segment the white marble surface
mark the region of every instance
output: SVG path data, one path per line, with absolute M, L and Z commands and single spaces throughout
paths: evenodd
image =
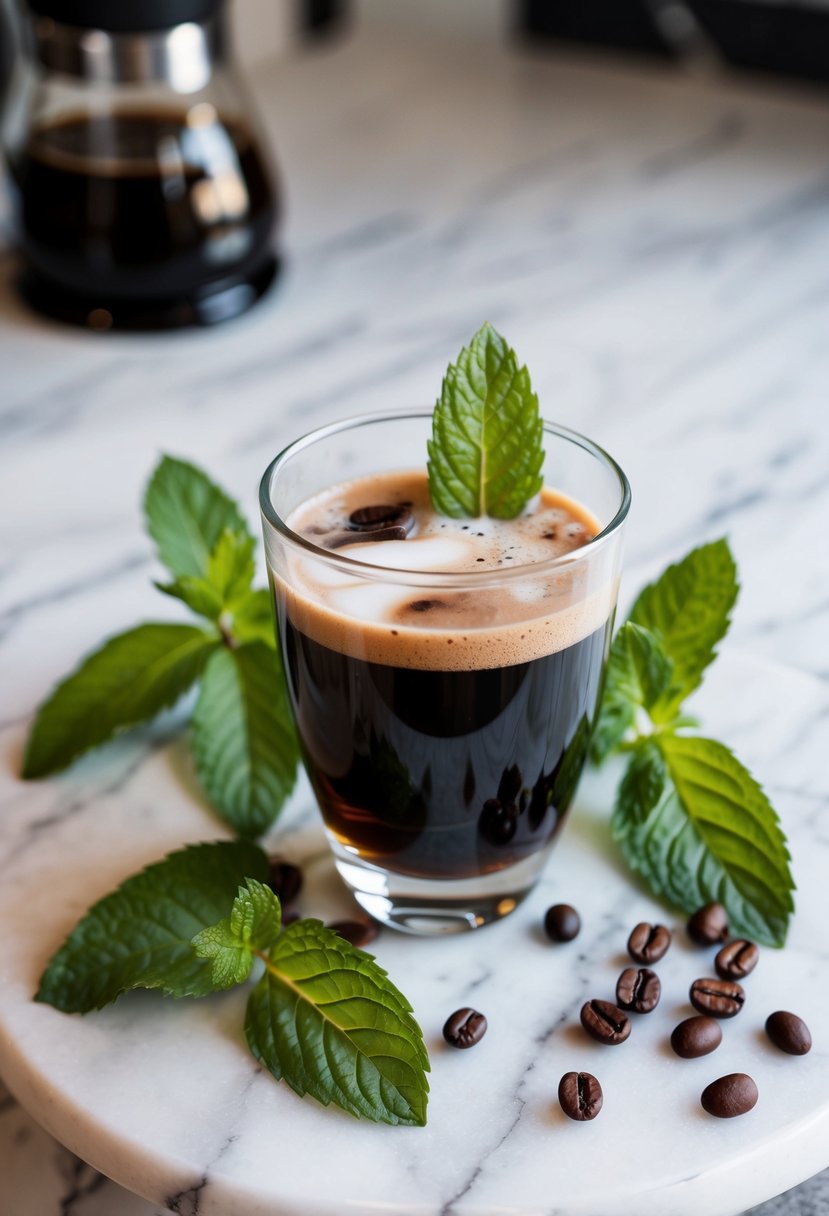
M 531 367 L 547 414 L 590 434 L 619 457 L 634 485 L 626 592 L 698 540 L 729 532 L 744 580 L 732 638 L 741 649 L 816 675 L 814 680 L 749 666 L 710 691 L 705 712 L 758 769 L 798 838 L 799 911 L 791 950 L 765 958 L 750 991 L 792 975 L 803 1007 L 821 996 L 810 959 L 827 944 L 819 921 L 803 944 L 826 888 L 825 815 L 826 528 L 829 518 L 827 391 L 829 111 L 823 97 L 573 58 L 538 56 L 477 42 L 439 45 L 366 32 L 345 47 L 282 62 L 259 75 L 259 94 L 288 179 L 290 267 L 277 294 L 242 322 L 207 334 L 135 339 L 79 335 L 32 319 L 12 296 L 12 255 L 3 256 L 0 289 L 0 758 L 3 787 L 0 898 L 11 947 L 3 960 L 2 1015 L 30 1045 L 51 1045 L 49 1083 L 3 1041 L 1 1065 L 36 1114 L 79 1148 L 88 1148 L 88 1111 L 113 1100 L 113 1078 L 142 1087 L 113 1140 L 94 1135 L 96 1162 L 159 1203 L 182 1191 L 179 1212 L 231 1214 L 235 1183 L 290 1162 L 290 1136 L 331 1148 L 336 1162 L 360 1153 L 361 1174 L 382 1200 L 414 1184 L 423 1211 L 555 1211 L 565 1190 L 546 1190 L 535 1208 L 523 1206 L 514 1181 L 542 1168 L 572 1170 L 593 1143 L 575 1133 L 611 1135 L 620 1106 L 590 1129 L 562 1127 L 549 1098 L 577 1043 L 562 1029 L 543 1044 L 544 1064 L 530 1070 L 524 1033 L 492 1031 L 475 1056 L 436 1060 L 432 1123 L 422 1134 L 352 1126 L 256 1076 L 236 1041 L 234 997 L 200 1006 L 192 1039 L 196 1076 L 210 1078 L 209 1094 L 162 1090 L 158 1071 L 132 1072 L 111 1047 L 127 1043 L 136 1019 L 156 1019 L 162 1066 L 181 1065 L 180 1011 L 138 997 L 93 1021 L 67 1020 L 24 1003 L 32 979 L 60 931 L 115 878 L 187 835 L 213 833 L 168 722 L 81 765 L 55 784 L 25 788 L 14 782 L 28 717 L 51 683 L 95 641 L 149 614 L 175 615 L 148 585 L 153 566 L 138 520 L 139 490 L 160 449 L 176 452 L 209 466 L 254 512 L 257 475 L 278 446 L 308 425 L 349 412 L 431 399 L 444 364 L 486 315 L 509 335 Z M 695 1158 L 696 1178 L 775 1136 L 746 1183 L 724 1180 L 708 1213 L 736 1212 L 827 1163 L 807 1147 L 809 1128 L 780 1148 L 771 1103 L 727 1128 L 698 1122 L 687 1079 L 682 1116 L 705 1141 Z M 542 948 L 530 935 L 528 912 L 481 935 L 479 950 L 442 943 L 450 964 L 412 965 L 412 994 L 434 1040 L 436 1000 L 466 993 L 496 1012 L 505 977 L 491 959 Z M 640 908 L 607 858 L 608 882 L 595 909 L 613 947 L 575 969 L 556 955 L 549 1002 L 521 1004 L 525 1032 L 543 1036 L 588 982 L 608 985 L 619 961 L 613 904 L 624 904 L 625 921 Z M 11 1216 L 92 1216 L 95 1194 L 67 1204 L 59 1169 L 74 1170 L 29 1128 L 30 1143 L 42 1146 Z M 644 1073 L 630 1069 L 634 1040 L 601 1065 L 603 1081 L 635 1086 L 637 1110 L 645 1112 Z M 563 844 L 535 910 L 555 891 L 555 864 L 601 838 L 588 807 Z M 69 1127 L 60 1093 L 76 1051 L 94 1061 Z M 800 1061 L 770 1059 L 744 1022 L 738 1029 L 754 1068 L 805 1078 Z M 148 1109 L 158 1112 L 164 1151 L 142 1155 Z M 660 1079 L 655 1110 L 680 1101 L 662 1082 L 670 1062 L 651 1046 Z M 140 1211 L 103 1184 L 111 1216 Z M 483 1126 L 450 1102 L 460 1085 Z M 681 1168 L 659 1144 L 660 1181 Z M 678 950 L 670 965 L 688 981 L 693 962 Z M 23 908 L 12 893 L 37 880 L 38 893 Z M 90 839 L 89 868 L 65 860 Z M 519 1110 L 527 1111 L 499 1153 L 499 1137 Z M 613 1170 L 599 1178 L 591 1157 L 590 1184 L 613 1185 Z M 822 1052 L 811 1058 L 829 1100 Z M 381 939 L 390 964 L 404 947 Z M 464 1064 L 464 1081 L 438 1081 Z M 195 1191 L 208 1164 L 212 1183 Z

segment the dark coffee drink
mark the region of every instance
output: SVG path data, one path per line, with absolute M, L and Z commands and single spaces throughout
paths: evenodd
M 275 270 L 270 241 L 276 215 L 276 202 L 267 171 L 246 125 L 220 117 L 206 102 L 187 111 L 124 111 L 101 116 L 78 114 L 34 128 L 10 161 L 17 198 L 21 247 L 30 269 L 27 288 L 38 306 L 69 319 L 103 327 L 120 324 L 151 327 L 176 323 L 176 309 L 182 322 L 219 320 L 242 308 L 265 289 Z
M 276 579 L 275 590 L 287 679 L 307 768 L 327 826 L 342 848 L 381 868 L 425 879 L 461 879 L 496 873 L 545 848 L 558 831 L 571 802 L 584 762 L 599 697 L 615 587 L 587 597 L 572 573 L 544 581 L 516 577 L 511 583 L 479 590 L 410 592 L 395 583 L 369 585 L 350 573 L 320 572 L 303 558 L 295 561 L 290 588 Z M 573 551 L 590 539 L 597 527 L 584 509 L 547 490 L 536 512 L 518 521 L 446 520 L 433 514 L 424 474 L 381 476 L 336 488 L 301 506 L 290 520 L 291 528 L 335 553 L 395 569 L 502 571 Z

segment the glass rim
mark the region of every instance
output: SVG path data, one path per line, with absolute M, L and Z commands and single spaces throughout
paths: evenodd
M 465 582 L 480 585 L 490 582 L 500 583 L 533 574 L 570 567 L 587 560 L 607 543 L 625 522 L 631 505 L 631 488 L 625 473 L 613 457 L 594 441 L 574 430 L 542 418 L 543 431 L 581 448 L 600 462 L 615 476 L 620 494 L 620 503 L 613 517 L 599 533 L 579 549 L 540 561 L 523 563 L 507 568 L 457 571 L 413 569 L 385 566 L 356 558 L 320 546 L 293 530 L 275 508 L 271 492 L 272 482 L 284 464 L 319 441 L 345 431 L 384 422 L 432 418 L 433 408 L 370 412 L 352 416 L 313 429 L 285 446 L 268 465 L 260 481 L 259 502 L 262 519 L 292 546 L 341 570 L 360 577 L 396 581 L 410 581 L 418 585 L 440 582 L 444 586 L 459 585 Z

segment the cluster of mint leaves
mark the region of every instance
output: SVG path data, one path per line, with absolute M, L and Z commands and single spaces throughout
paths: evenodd
M 686 698 L 695 691 L 727 630 L 738 591 L 736 567 L 725 539 L 696 549 L 643 590 L 612 645 L 602 705 L 590 752 L 598 764 L 613 752 L 631 753 L 613 813 L 612 831 L 627 861 L 659 897 L 690 912 L 712 899 L 727 906 L 731 928 L 770 945 L 783 945 L 793 905 L 789 856 L 777 816 L 760 786 L 723 743 L 687 733 L 698 724 L 682 711 Z M 515 518 L 541 489 L 544 454 L 538 401 L 528 373 L 504 338 L 487 322 L 447 370 L 433 416 L 428 465 L 430 497 L 437 512 L 452 518 Z
M 201 470 L 182 460 L 163 456 L 146 488 L 144 506 L 147 529 L 173 579 L 156 585 L 163 593 L 182 600 L 205 624 L 145 623 L 112 638 L 80 664 L 40 708 L 31 729 L 24 758 L 23 777 L 33 779 L 59 772 L 88 750 L 157 715 L 199 684 L 191 726 L 192 751 L 198 778 L 211 804 L 240 837 L 256 838 L 270 827 L 296 782 L 299 755 L 275 639 L 269 591 L 253 588 L 255 541 L 236 503 Z
M 206 624 L 147 623 L 109 640 L 66 679 L 40 708 L 30 733 L 22 775 L 35 779 L 62 770 L 83 753 L 168 708 L 199 682 L 191 729 L 195 767 L 209 800 L 241 839 L 186 847 L 133 876 L 89 910 L 49 962 L 36 998 L 68 1013 L 102 1008 L 133 988 L 152 988 L 174 997 L 199 997 L 246 982 L 255 968 L 260 973 L 248 999 L 245 1032 L 253 1056 L 296 1091 L 363 1117 L 392 1124 L 425 1124 L 429 1061 L 411 1006 L 374 960 L 313 919 L 282 927 L 279 901 L 267 885 L 268 859 L 253 841 L 270 827 L 294 785 L 299 757 L 275 640 L 269 592 L 254 588 L 254 541 L 237 505 L 198 468 L 164 456 L 144 496 L 147 527 L 173 580 L 156 586 L 187 604 Z M 665 901 L 689 911 L 714 898 L 726 905 L 732 930 L 771 945 L 783 945 L 793 905 L 788 851 L 777 816 L 758 783 L 722 743 L 690 733 L 698 724 L 683 711 L 729 625 L 738 590 L 736 567 L 725 540 L 697 548 L 642 591 L 613 642 L 591 754 L 597 764 L 616 753 L 628 756 L 613 812 L 612 832 L 630 866 Z M 541 489 L 542 424 L 528 375 L 500 334 L 486 324 L 446 373 L 429 446 L 429 486 L 435 509 L 454 518 L 515 518 Z
M 726 635 L 738 590 L 736 566 L 725 538 L 695 549 L 641 592 L 612 643 L 600 716 L 592 740 L 592 758 L 599 763 L 615 752 L 629 755 L 613 811 L 612 832 L 631 868 L 642 876 L 657 895 L 689 912 L 714 899 L 726 906 L 731 931 L 773 946 L 783 946 L 793 905 L 793 883 L 785 839 L 777 815 L 759 783 L 724 744 L 691 732 L 699 724 L 684 712 L 684 700 L 697 689 L 721 639 Z
M 200 997 L 244 983 L 255 966 L 260 973 L 246 1001 L 245 1034 L 251 1053 L 275 1078 L 284 1080 L 300 1097 L 309 1094 L 325 1105 L 332 1103 L 355 1116 L 392 1125 L 425 1125 L 429 1063 L 421 1032 L 409 1004 L 376 961 L 317 920 L 302 919 L 282 929 L 279 899 L 266 884 L 270 864 L 264 852 L 250 841 L 224 841 L 188 846 L 133 876 L 91 908 L 49 962 L 35 999 L 68 1013 L 100 1009 L 133 988 L 157 989 L 173 998 Z

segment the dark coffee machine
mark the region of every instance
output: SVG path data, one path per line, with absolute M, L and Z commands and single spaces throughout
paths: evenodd
M 28 300 L 43 313 L 93 328 L 150 329 L 216 323 L 246 310 L 272 283 L 277 265 L 273 244 L 278 208 L 273 179 L 263 157 L 250 106 L 228 54 L 222 0 L 26 0 L 24 43 L 13 84 L 6 152 L 11 173 L 20 246 L 25 264 L 20 286 Z

